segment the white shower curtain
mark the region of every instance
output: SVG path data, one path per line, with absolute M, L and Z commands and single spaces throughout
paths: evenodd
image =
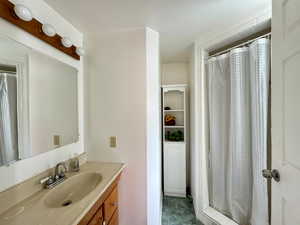
M 227 177 L 229 149 L 228 147 L 229 141 L 229 134 L 228 130 L 229 124 L 229 120 L 230 88 L 229 54 L 225 54 L 216 58 L 211 58 L 208 62 L 207 66 L 208 74 L 210 74 L 208 82 L 209 88 L 209 109 L 210 113 L 209 122 L 210 126 L 213 131 L 210 136 L 211 154 L 211 187 L 212 191 L 210 194 L 210 199 L 216 209 L 227 215 L 229 212 L 227 194 L 223 191 L 227 189 Z
M 268 202 L 267 183 L 261 175 L 261 170 L 267 168 L 267 128 L 268 90 L 270 59 L 270 51 L 269 40 L 265 39 L 260 39 L 249 46 L 232 50 L 229 54 L 224 55 L 208 60 L 207 65 L 207 72 L 209 83 L 209 115 L 211 164 L 210 193 L 210 203 L 215 209 L 228 216 L 241 225 L 268 225 Z
M 229 129 L 230 133 L 229 149 L 230 159 L 230 169 L 227 180 L 229 179 L 228 191 L 230 206 L 230 211 L 233 219 L 241 224 L 246 225 L 250 215 L 251 203 L 252 170 L 251 161 L 252 163 L 251 150 L 251 140 L 250 107 L 250 73 L 249 52 L 247 47 L 232 50 L 230 53 L 231 87 L 230 103 L 230 125 Z
M 252 199 L 251 224 L 254 225 L 267 225 L 269 217 L 268 214 L 268 198 L 267 181 L 262 177 L 261 172 L 262 170 L 267 168 L 267 138 L 268 107 L 268 96 L 269 90 L 270 68 L 270 41 L 267 39 L 261 39 L 250 45 L 250 67 L 251 89 L 251 94 L 252 138 L 252 156 L 253 176 Z
M 0 166 L 16 160 L 17 160 L 18 156 L 18 139 L 17 134 L 18 136 L 17 129 L 17 106 L 16 77 L 12 76 L 12 77 L 2 72 L 0 75 Z

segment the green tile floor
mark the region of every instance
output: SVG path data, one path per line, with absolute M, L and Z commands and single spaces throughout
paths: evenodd
M 163 203 L 162 221 L 162 225 L 204 225 L 196 219 L 193 206 L 192 199 L 188 198 L 186 198 L 168 197 L 164 196 Z

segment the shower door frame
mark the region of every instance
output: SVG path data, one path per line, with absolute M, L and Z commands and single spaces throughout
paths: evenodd
M 258 27 L 269 22 L 272 14 L 272 10 L 271 8 L 243 23 L 241 23 L 237 26 L 224 32 L 223 32 L 221 36 L 219 31 L 214 34 L 210 37 L 196 42 L 194 50 L 196 67 L 196 71 L 194 75 L 195 85 L 195 98 L 194 102 L 195 106 L 195 136 L 199 138 L 193 142 L 197 146 L 197 150 L 195 153 L 195 184 L 196 192 L 194 197 L 195 211 L 198 219 L 202 220 L 209 225 L 240 225 L 210 206 L 209 201 L 209 185 L 208 174 L 209 172 L 208 167 L 209 163 L 208 159 L 209 149 L 208 142 L 209 138 L 208 119 L 207 94 L 206 87 L 207 89 L 206 81 L 207 83 L 205 72 L 205 61 L 208 56 L 208 49 L 245 31 L 251 29 L 256 26 Z

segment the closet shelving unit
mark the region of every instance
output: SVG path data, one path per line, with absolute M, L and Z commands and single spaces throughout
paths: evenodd
M 162 85 L 162 117 L 163 125 L 162 123 L 163 145 L 163 164 L 164 172 L 163 170 L 164 195 L 182 197 L 186 197 L 186 170 L 187 128 L 187 85 Z M 176 117 L 176 125 L 165 125 L 165 115 L 171 115 Z M 176 133 L 181 132 L 182 136 L 180 139 L 177 134 L 177 139 L 174 140 L 174 134 L 173 137 L 169 137 L 175 132 Z M 164 109 L 167 107 L 171 108 L 168 110 Z

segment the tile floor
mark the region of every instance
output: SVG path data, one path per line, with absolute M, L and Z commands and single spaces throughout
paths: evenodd
M 163 225 L 204 225 L 196 219 L 193 206 L 192 199 L 188 198 L 184 198 L 168 197 L 165 196 L 163 200 L 162 224 Z

